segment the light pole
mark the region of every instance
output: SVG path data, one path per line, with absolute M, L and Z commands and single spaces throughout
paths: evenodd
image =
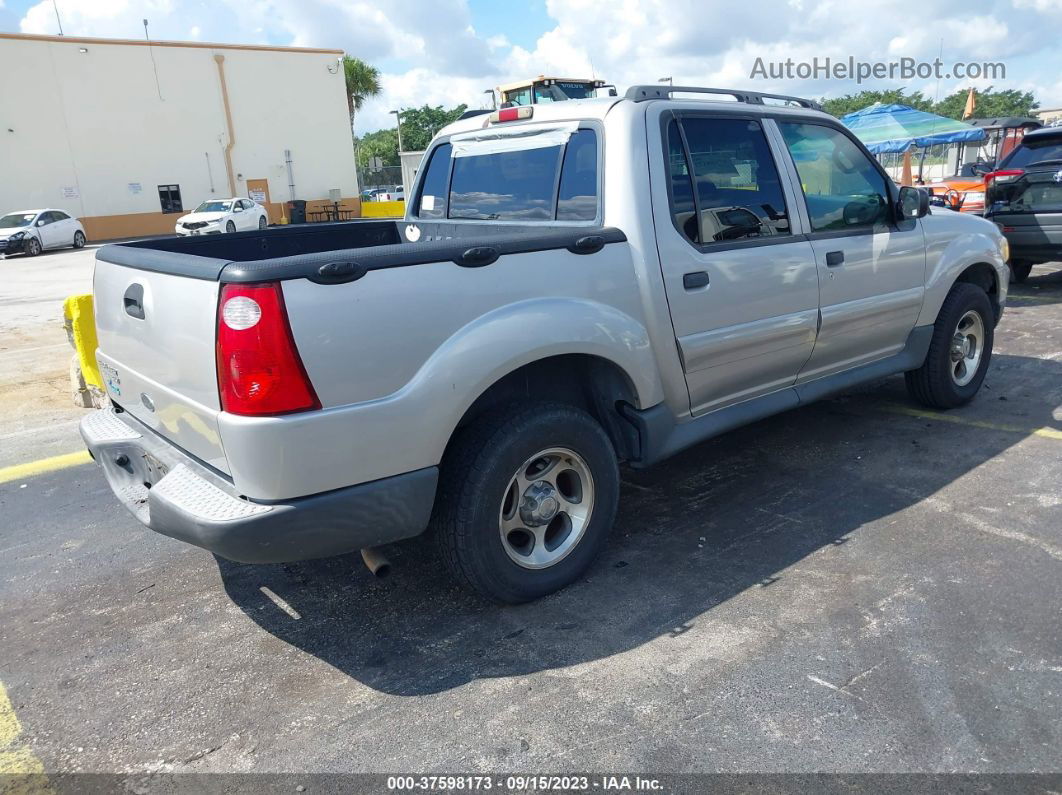
M 488 89 L 483 91 L 484 94 L 489 94 L 491 99 L 491 108 L 496 110 L 497 105 L 493 89 Z
M 396 115 L 396 122 L 398 137 L 398 149 L 400 155 L 403 149 L 401 134 L 400 116 L 401 110 L 393 110 L 389 113 Z
M 657 80 L 662 83 L 666 81 L 669 85 L 669 86 L 673 86 L 673 78 L 669 76 L 670 77 L 662 77 Z

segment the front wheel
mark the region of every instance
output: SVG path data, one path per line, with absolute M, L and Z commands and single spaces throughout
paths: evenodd
M 86 243 L 86 239 L 84 233 L 80 231 L 76 231 L 74 236 L 73 243 L 73 248 L 80 249 L 84 247 Z
M 619 491 L 618 467 L 612 444 L 601 426 L 584 411 L 564 404 L 538 403 L 492 411 L 461 430 L 444 457 L 433 525 L 440 554 L 456 580 L 472 590 L 495 601 L 514 604 L 533 600 L 564 587 L 582 575 L 603 546 L 615 517 Z
M 226 233 L 235 233 L 236 229 L 234 222 L 230 220 L 226 224 Z
M 40 241 L 34 237 L 30 237 L 25 244 L 25 252 L 28 257 L 35 257 L 41 254 L 43 249 Z
M 1010 263 L 1011 280 L 1017 283 L 1023 283 L 1029 276 L 1033 267 L 1031 262 L 1025 261 L 1017 261 Z
M 905 374 L 907 389 L 912 398 L 929 407 L 946 409 L 962 405 L 970 401 L 978 392 L 983 381 L 991 358 L 994 335 L 994 313 L 988 295 L 980 288 L 968 282 L 955 284 L 945 300 L 938 315 L 926 359 L 921 367 Z

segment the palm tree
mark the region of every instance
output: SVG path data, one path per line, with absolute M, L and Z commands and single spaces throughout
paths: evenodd
M 360 110 L 366 98 L 379 94 L 381 90 L 379 70 L 354 57 L 344 56 L 343 61 L 348 107 L 352 126 L 356 111 Z

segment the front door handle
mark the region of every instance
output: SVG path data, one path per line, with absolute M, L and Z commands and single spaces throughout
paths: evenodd
M 826 263 L 827 267 L 836 267 L 841 266 L 844 262 L 844 251 L 832 251 L 826 253 Z
M 686 290 L 692 290 L 702 288 L 708 285 L 710 281 L 709 275 L 705 270 L 683 274 L 683 285 Z

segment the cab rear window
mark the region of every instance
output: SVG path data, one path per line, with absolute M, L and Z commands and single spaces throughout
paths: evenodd
M 597 136 L 593 130 L 580 129 L 573 132 L 564 144 L 453 157 L 450 144 L 443 144 L 433 152 L 423 182 L 417 208 L 417 217 L 425 219 L 448 219 L 518 221 L 592 221 L 597 217 L 598 199 L 598 167 Z

